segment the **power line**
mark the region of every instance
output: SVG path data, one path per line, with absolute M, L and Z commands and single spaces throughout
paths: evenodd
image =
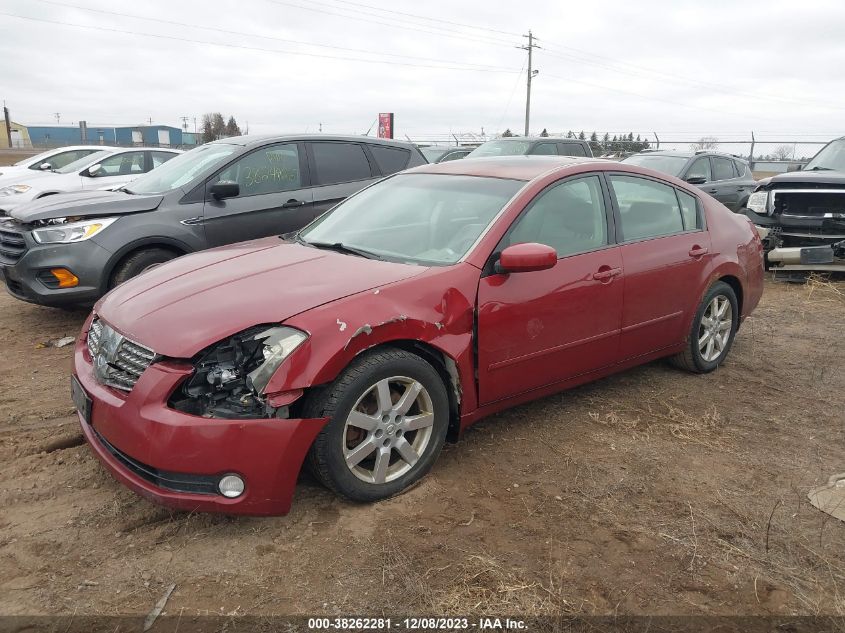
M 308 0 L 308 8 L 301 5 L 288 5 L 300 8 L 306 8 L 313 9 L 312 5 L 319 5 L 331 9 L 334 13 L 331 14 L 354 19 L 362 19 L 357 16 L 364 16 L 375 17 L 382 20 L 389 20 L 395 23 L 393 26 L 397 28 L 407 28 L 422 27 L 428 29 L 436 29 L 435 34 L 445 34 L 443 32 L 447 32 L 452 33 L 464 38 L 470 38 L 482 42 L 497 43 L 503 45 L 507 45 L 511 42 L 499 36 L 490 36 L 477 33 L 473 34 L 469 34 L 457 29 L 431 25 L 425 25 L 399 18 L 394 18 L 367 11 L 348 9 L 327 3 L 320 0 Z M 338 11 L 345 11 L 349 13 L 335 13 Z M 411 27 L 401 26 L 410 24 Z M 353 15 L 347 14 L 354 11 Z
M 387 13 L 395 14 L 419 19 L 429 21 L 447 24 L 485 31 L 515 37 L 520 37 L 519 33 L 504 31 L 491 28 L 473 25 L 447 20 L 419 15 L 381 8 L 366 4 L 354 2 L 350 0 L 333 0 L 336 2 L 355 6 L 368 8 Z
M 742 116 L 735 113 L 730 113 L 725 111 L 688 104 L 671 100 L 663 99 L 625 90 L 566 77 L 551 74 L 543 72 L 545 76 L 572 83 L 580 84 L 608 91 L 637 97 L 642 99 L 665 103 L 682 107 L 712 112 L 724 115 L 729 115 L 733 117 Z M 773 120 L 755 115 L 753 118 L 757 121 L 773 121 Z M 752 118 L 746 116 L 743 118 Z
M 46 4 L 96 13 L 141 20 L 181 27 L 198 29 L 207 31 L 282 42 L 338 50 L 384 56 L 386 52 L 343 47 L 334 45 L 322 44 L 273 36 L 267 36 L 253 33 L 187 23 L 163 19 L 87 7 L 50 0 L 36 0 Z M 441 63 L 455 63 L 450 60 L 423 57 L 390 53 L 388 56 L 408 59 Z M 460 62 L 460 64 L 482 68 L 497 68 L 489 65 Z
M 607 69 L 617 73 L 654 79 L 656 77 L 683 83 L 695 87 L 705 88 L 729 95 L 740 96 L 760 101 L 768 101 L 789 104 L 828 108 L 828 109 L 841 110 L 845 108 L 820 104 L 811 102 L 731 89 L 722 85 L 699 81 L 653 69 L 624 62 L 618 62 L 613 59 L 571 47 L 561 47 L 570 50 L 575 51 L 577 55 L 557 50 L 553 47 L 545 46 L 546 54 L 558 58 Z M 590 57 L 609 62 L 605 63 L 588 59 Z M 632 70 L 626 70 L 626 66 Z
M 304 6 L 281 0 L 265 0 L 268 2 L 282 6 L 286 6 L 318 13 L 326 15 L 331 15 L 370 24 L 377 24 L 396 29 L 401 29 L 419 32 L 444 37 L 466 41 L 472 41 L 489 45 L 508 46 L 513 45 L 504 41 L 488 39 L 483 39 L 465 34 L 456 34 L 407 26 L 400 24 L 393 24 L 376 20 L 330 11 L 309 6 Z M 312 4 L 317 3 L 311 0 Z
M 79 24 L 18 15 L 4 12 L 0 12 L 0 16 L 9 17 L 24 20 L 104 32 L 109 32 L 177 41 L 202 44 L 213 46 L 282 54 L 348 61 L 353 62 L 411 67 L 424 68 L 439 70 L 454 70 L 511 74 L 518 72 L 514 69 L 496 68 L 482 68 L 462 66 L 438 66 L 379 60 L 335 56 L 322 54 L 292 51 L 208 41 L 161 34 L 156 34 L 104 27 Z

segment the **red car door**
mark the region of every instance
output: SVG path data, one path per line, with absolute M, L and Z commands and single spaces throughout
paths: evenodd
M 620 248 L 614 244 L 608 226 L 605 194 L 599 176 L 591 175 L 561 181 L 543 190 L 526 208 L 503 239 L 498 250 L 515 243 L 535 242 L 556 248 L 559 258 L 554 268 L 534 272 L 485 275 L 480 281 L 478 296 L 478 372 L 480 404 L 485 404 L 612 365 L 617 361 L 622 312 L 623 265 Z
M 696 198 L 665 183 L 642 177 L 613 174 L 608 177 L 617 206 L 622 258 L 625 271 L 624 285 L 624 304 L 619 357 L 623 360 L 647 354 L 680 343 L 687 335 L 687 325 L 699 302 L 702 282 L 710 256 L 710 235 L 702 228 L 701 213 Z

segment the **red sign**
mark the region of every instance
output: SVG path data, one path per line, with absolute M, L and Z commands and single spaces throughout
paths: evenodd
M 394 138 L 394 113 L 380 113 L 378 117 L 378 137 L 392 139 Z

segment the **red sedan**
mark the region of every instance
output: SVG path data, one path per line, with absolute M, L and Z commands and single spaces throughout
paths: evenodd
M 430 470 L 444 443 L 484 416 L 657 358 L 670 357 L 682 368 L 699 373 L 714 371 L 727 356 L 739 326 L 757 305 L 763 288 L 762 246 L 750 221 L 678 179 L 635 166 L 586 159 L 516 157 L 457 161 L 421 167 L 387 178 L 346 200 L 294 236 L 247 242 L 183 257 L 151 270 L 111 291 L 95 308 L 76 345 L 72 387 L 83 431 L 92 449 L 117 479 L 147 498 L 183 510 L 282 515 L 289 510 L 298 474 L 305 460 L 322 483 L 349 499 L 372 502 L 398 493 Z

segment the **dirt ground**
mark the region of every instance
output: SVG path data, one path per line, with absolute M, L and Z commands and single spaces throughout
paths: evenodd
M 144 501 L 114 482 L 80 441 L 69 395 L 70 348 L 41 345 L 77 332 L 85 316 L 23 304 L 0 292 L 0 476 L 0 614 L 147 614 L 171 583 L 177 585 L 167 605 L 167 613 L 254 615 L 283 614 L 500 613 L 517 614 L 845 614 L 845 524 L 814 509 L 806 499 L 807 490 L 845 467 L 845 283 L 784 284 L 768 281 L 762 304 L 740 332 L 730 358 L 716 374 L 692 376 L 659 362 L 497 415 L 475 426 L 459 444 L 448 446 L 429 477 L 401 497 L 374 505 L 358 505 L 339 500 L 303 474 L 290 516 L 278 518 L 242 518 L 174 513 Z

